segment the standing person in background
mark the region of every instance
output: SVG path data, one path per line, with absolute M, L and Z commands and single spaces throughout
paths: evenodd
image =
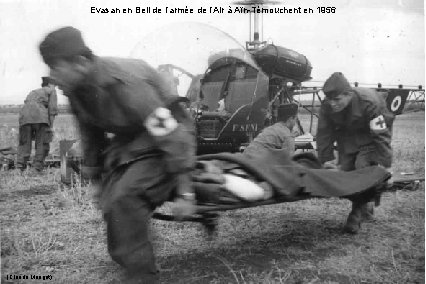
M 44 161 L 50 148 L 51 139 L 53 135 L 52 130 L 54 119 L 58 112 L 57 105 L 57 96 L 54 85 L 53 85 L 48 77 L 42 77 L 42 81 L 41 88 L 31 91 L 25 100 L 24 105 L 21 109 L 19 115 L 19 141 L 18 152 L 17 167 L 24 171 L 31 154 L 32 144 L 32 140 L 35 140 L 35 155 L 33 163 L 33 168 L 38 172 L 42 172 L 44 165 Z
M 327 79 L 323 87 L 325 98 L 320 110 L 317 133 L 317 141 L 318 155 L 325 168 L 337 168 L 344 171 L 350 171 L 374 165 L 380 165 L 387 169 L 391 168 L 392 160 L 391 140 L 394 115 L 387 109 L 384 97 L 373 90 L 366 88 L 352 88 L 342 73 L 336 72 Z M 373 203 L 365 203 L 353 202 L 351 211 L 347 219 L 344 230 L 354 234 L 358 232 L 362 221 L 373 219 Z M 334 146 L 337 141 L 338 161 L 334 158 Z
M 68 98 L 79 125 L 82 141 L 84 161 L 82 169 L 83 176 L 91 178 L 94 183 L 100 185 L 101 191 L 100 202 L 107 228 L 108 251 L 112 259 L 124 267 L 128 274 L 127 283 L 157 283 L 159 279 L 149 232 L 150 218 L 153 210 L 167 200 L 175 199 L 173 213 L 179 218 L 193 214 L 195 198 L 190 179 L 190 171 L 194 168 L 196 144 L 192 120 L 178 102 L 179 97 L 175 95 L 156 70 L 141 60 L 125 58 L 101 57 L 95 56 L 85 43 L 79 30 L 72 27 L 64 27 L 48 34 L 39 46 L 43 60 L 49 66 L 51 77 Z M 111 140 L 106 138 L 107 133 L 115 135 Z

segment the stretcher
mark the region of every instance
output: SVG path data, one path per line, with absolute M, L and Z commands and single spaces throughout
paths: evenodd
M 374 201 L 377 207 L 380 203 L 381 194 L 385 191 L 403 189 L 399 187 L 390 187 L 387 181 L 392 175 L 380 167 L 374 166 L 351 172 L 339 172 L 322 169 L 321 165 L 314 155 L 308 153 L 294 156 L 290 161 L 287 157 L 274 154 L 259 160 L 247 160 L 239 154 L 222 154 L 206 155 L 198 157 L 198 167 L 204 168 L 196 170 L 192 177 L 196 196 L 196 210 L 194 215 L 183 220 L 202 223 L 209 234 L 214 234 L 220 212 L 224 211 L 290 202 L 294 202 L 314 198 L 325 198 L 336 197 L 348 199 L 352 201 Z M 272 186 L 274 192 L 265 199 L 251 200 L 233 196 L 234 200 L 229 197 L 233 195 L 223 190 L 224 186 L 219 181 L 215 181 L 221 174 L 228 173 L 236 168 L 244 170 L 250 180 L 265 182 Z M 176 221 L 174 215 L 154 212 L 152 217 L 157 220 Z M 211 162 L 219 168 L 219 172 L 215 178 L 205 173 L 209 171 L 205 165 L 206 162 Z M 203 186 L 208 187 L 213 184 L 217 185 L 215 190 L 208 191 L 212 195 L 206 198 Z M 406 185 L 413 183 L 413 179 L 407 178 L 403 181 Z M 215 194 L 220 195 L 225 192 L 225 198 L 214 198 Z M 422 179 L 416 178 L 415 183 L 419 183 Z M 349 186 L 355 179 L 359 181 Z M 290 187 L 291 180 L 296 180 Z M 258 170 L 264 173 L 259 176 Z M 270 170 L 270 174 L 264 174 Z M 395 183 L 399 186 L 403 183 Z M 281 188 L 275 188 L 281 184 Z M 204 175 L 204 180 L 200 176 Z
M 390 187 L 386 181 L 392 176 L 383 169 L 376 166 L 371 167 L 349 173 L 345 172 L 335 172 L 321 168 L 321 164 L 313 154 L 308 152 L 297 155 L 290 159 L 284 152 L 271 152 L 269 153 L 260 153 L 257 158 L 248 159 L 241 154 L 224 153 L 198 156 L 197 168 L 193 172 L 193 183 L 196 195 L 196 209 L 194 215 L 183 220 L 201 223 L 206 227 L 208 233 L 212 234 L 215 230 L 220 212 L 282 203 L 293 202 L 314 198 L 322 198 L 337 197 L 352 200 L 374 200 L 378 207 L 380 201 L 380 196 L 384 191 L 407 190 L 417 190 L 424 178 L 418 176 L 414 173 L 400 173 L 393 177 L 393 183 Z M 254 200 L 245 200 L 223 190 L 223 185 L 220 180 L 222 175 L 235 170 L 239 171 L 243 170 L 245 177 L 260 184 L 265 183 L 271 187 L 267 193 L 267 198 L 261 198 Z M 81 159 L 72 155 L 67 157 L 63 155 L 61 166 L 66 169 L 67 176 L 71 176 L 70 169 L 76 174 L 80 173 Z M 172 221 L 178 221 L 173 215 L 159 212 L 154 212 L 152 217 L 157 220 Z M 348 188 L 348 184 L 353 183 L 353 180 L 363 180 L 362 184 L 353 184 Z M 216 170 L 211 171 L 210 162 L 216 166 Z

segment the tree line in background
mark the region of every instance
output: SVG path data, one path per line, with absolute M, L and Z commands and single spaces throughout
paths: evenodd
M 21 105 L 0 105 L 0 113 L 19 113 L 20 109 L 22 108 L 23 104 L 19 104 Z M 71 113 L 69 105 L 58 105 L 58 112 L 61 113 Z
M 420 103 L 415 101 L 412 101 L 408 100 L 406 104 L 404 110 L 405 111 L 418 111 L 425 110 L 425 107 L 424 102 Z M 19 104 L 21 105 L 0 105 L 0 113 L 9 113 L 14 114 L 14 113 L 18 114 L 21 108 L 22 108 L 23 104 Z M 71 113 L 70 106 L 68 105 L 58 105 L 58 110 L 60 114 L 67 114 Z M 317 101 L 316 101 L 313 108 L 315 114 L 316 113 L 317 113 L 321 104 Z M 302 104 L 306 106 L 309 110 L 311 108 L 310 103 L 311 102 L 301 101 Z M 300 108 L 300 112 L 303 113 L 307 113 L 307 111 L 302 108 Z

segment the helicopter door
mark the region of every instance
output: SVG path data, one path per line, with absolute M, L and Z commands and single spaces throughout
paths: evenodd
M 203 95 L 202 104 L 207 107 L 208 112 L 209 111 L 214 111 L 218 108 L 218 104 L 220 95 L 220 90 L 222 89 L 223 83 L 224 82 L 209 82 L 204 84 L 203 83 L 201 90 Z
M 201 85 L 201 90 L 203 98 L 201 103 L 208 108 L 207 111 L 215 111 L 218 109 L 219 101 L 223 95 L 224 88 L 226 88 L 225 84 L 228 82 L 230 74 L 232 69 L 232 65 L 227 65 L 213 70 L 207 74 L 205 76 Z
M 269 78 L 262 72 L 256 70 L 256 74 L 255 78 L 248 78 L 243 80 L 232 82 L 230 88 L 228 96 L 225 100 L 225 109 L 235 109 L 231 117 L 226 124 L 219 135 L 219 139 L 233 138 L 238 137 L 243 137 L 244 142 L 248 142 L 249 137 L 254 137 L 257 133 L 263 129 L 266 117 L 268 105 L 268 96 Z
M 254 94 L 256 90 L 257 81 L 257 77 L 258 71 L 254 68 L 246 64 L 238 64 L 234 71 L 234 79 L 229 84 L 227 92 L 227 96 L 225 98 L 225 110 L 226 110 L 232 113 L 244 105 L 252 103 Z

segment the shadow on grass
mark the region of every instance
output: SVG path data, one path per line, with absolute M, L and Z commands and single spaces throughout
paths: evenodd
M 341 224 L 335 221 L 301 220 L 294 221 L 286 220 L 289 226 L 294 226 L 288 234 L 284 228 L 270 227 L 267 231 L 259 232 L 253 236 L 242 237 L 233 244 L 198 252 L 179 253 L 158 259 L 161 269 L 161 277 L 162 283 L 257 283 L 264 282 L 277 283 L 284 281 L 283 283 L 305 283 L 306 279 L 313 279 L 317 278 L 322 281 L 334 281 L 338 283 L 350 283 L 350 277 L 331 273 L 321 272 L 313 265 L 330 255 L 339 256 L 345 256 L 346 252 L 340 244 L 357 243 L 351 236 L 345 235 L 341 232 Z M 312 267 L 306 268 L 308 262 Z

